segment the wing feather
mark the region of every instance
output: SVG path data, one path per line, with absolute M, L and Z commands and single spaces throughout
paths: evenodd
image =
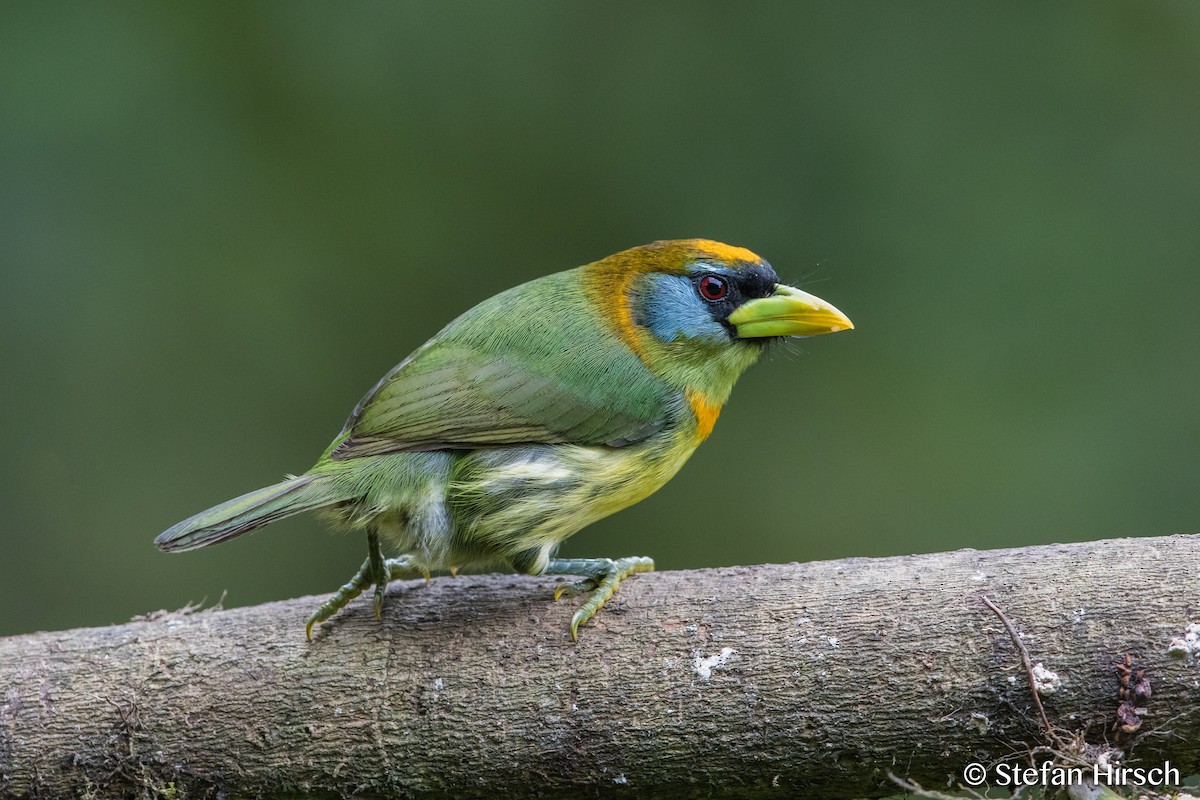
M 661 430 L 684 399 L 659 379 L 590 311 L 570 271 L 543 278 L 492 298 L 463 315 L 381 380 L 355 409 L 329 457 L 338 460 L 392 452 L 441 449 L 465 449 L 526 443 L 570 443 L 619 447 L 643 440 Z

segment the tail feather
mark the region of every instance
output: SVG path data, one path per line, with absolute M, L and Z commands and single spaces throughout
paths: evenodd
M 159 549 L 170 552 L 192 550 L 230 539 L 280 519 L 335 503 L 342 499 L 331 491 L 326 481 L 311 475 L 302 475 L 243 495 L 208 509 L 178 523 L 157 536 L 154 541 Z

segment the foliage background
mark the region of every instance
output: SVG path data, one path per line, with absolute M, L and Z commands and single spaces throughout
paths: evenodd
M 705 236 L 747 246 L 769 258 L 781 274 L 834 301 L 859 324 L 855 333 L 814 339 L 745 375 L 712 438 L 664 491 L 570 540 L 568 554 L 653 554 L 663 568 L 864 556 L 1200 530 L 1200 325 L 1200 6 L 1188 3 L 518 3 L 5 4 L 0 11 L 0 438 L 0 634 L 111 622 L 227 592 L 231 606 L 335 589 L 362 560 L 360 537 L 330 537 L 313 518 L 294 519 L 222 547 L 180 556 L 160 555 L 149 542 L 158 531 L 203 507 L 309 467 L 366 388 L 462 309 L 512 284 L 657 238 Z

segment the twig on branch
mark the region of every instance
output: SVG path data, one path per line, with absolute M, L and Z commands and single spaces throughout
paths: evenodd
M 914 786 L 954 783 L 968 762 L 995 763 L 1045 746 L 1043 733 L 1013 711 L 1026 688 L 1010 675 L 1010 660 L 980 638 L 990 612 L 1001 617 L 1022 654 L 1027 678 L 1030 660 L 1000 605 L 1054 664 L 1062 683 L 1040 711 L 1043 727 L 1058 719 L 1060 736 L 1082 740 L 1081 720 L 1111 720 L 1115 701 L 1113 665 L 1130 652 L 1154 683 L 1154 708 L 1172 709 L 1171 727 L 1148 713 L 1135 741 L 1143 764 L 1169 760 L 1186 775 L 1200 770 L 1197 660 L 1170 656 L 1200 606 L 1200 536 L 1172 536 L 1017 549 L 646 574 L 629 580 L 574 644 L 567 631 L 573 604 L 549 602 L 554 580 L 506 575 L 466 576 L 394 584 L 380 621 L 358 600 L 307 644 L 303 621 L 323 596 L 203 613 L 157 615 L 112 627 L 0 638 L 0 797 L 256 796 L 530 797 L 881 797 L 896 792 L 889 769 Z
M 1059 751 L 1065 750 L 1066 746 L 1057 734 L 1048 719 L 1038 689 L 1038 683 L 1035 677 L 1033 664 L 1028 651 L 1021 639 L 1020 635 L 1011 621 L 995 603 L 985 595 L 981 597 L 982 602 L 995 613 L 1006 628 L 1020 656 L 1026 672 L 1029 688 L 1042 725 L 1047 735 Z

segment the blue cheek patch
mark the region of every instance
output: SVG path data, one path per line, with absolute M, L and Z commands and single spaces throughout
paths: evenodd
M 723 326 L 714 319 L 706 303 L 698 297 L 690 279 L 684 276 L 650 274 L 641 279 L 638 294 L 635 300 L 635 318 L 638 323 L 648 329 L 662 342 L 671 342 L 681 338 L 725 340 L 729 337 Z

